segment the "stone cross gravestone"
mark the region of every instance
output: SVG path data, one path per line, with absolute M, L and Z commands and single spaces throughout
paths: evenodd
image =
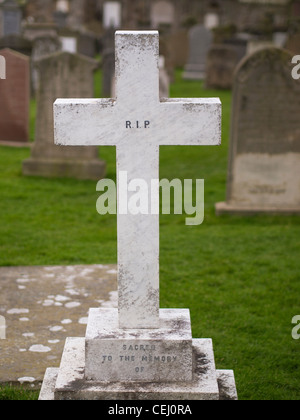
M 233 372 L 216 372 L 211 340 L 192 340 L 189 309 L 159 309 L 159 214 L 130 214 L 121 199 L 123 183 L 122 174 L 126 173 L 128 183 L 135 179 L 144 179 L 150 186 L 150 181 L 159 177 L 159 146 L 164 145 L 220 145 L 221 105 L 219 99 L 168 99 L 161 102 L 159 98 L 159 37 L 157 31 L 133 32 L 117 31 L 116 36 L 116 99 L 58 100 L 54 104 L 56 143 L 63 145 L 115 145 L 117 150 L 118 194 L 118 276 L 119 296 L 118 309 L 91 309 L 85 338 L 68 339 L 59 370 L 47 370 L 40 399 L 202 399 L 219 399 L 225 387 L 218 384 L 218 379 L 230 389 L 231 398 L 236 399 L 236 394 Z
M 9 49 L 0 50 L 0 55 L 5 59 L 6 69 L 6 79 L 0 81 L 0 140 L 12 142 L 28 142 L 29 138 L 29 112 L 30 90 L 30 70 L 29 57 Z
M 31 157 L 23 162 L 23 174 L 29 176 L 64 177 L 100 180 L 105 174 L 106 167 L 105 163 L 99 159 L 97 147 L 88 148 L 80 147 L 69 147 L 62 149 L 54 144 L 53 102 L 59 97 L 92 97 L 94 93 L 94 89 L 93 74 L 98 65 L 96 61 L 83 56 L 61 52 L 57 52 L 43 57 L 35 62 L 39 77 L 39 85 L 37 95 L 37 112 L 36 119 L 35 140 L 32 150 Z
M 217 203 L 216 208 L 217 214 L 230 213 L 244 214 L 261 213 L 300 213 L 300 128 L 299 124 L 300 104 L 300 83 L 292 78 L 292 53 L 276 48 L 270 48 L 258 51 L 241 62 L 237 70 L 234 83 L 230 153 L 226 203 Z

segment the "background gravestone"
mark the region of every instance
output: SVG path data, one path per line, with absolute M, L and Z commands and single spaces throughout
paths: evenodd
M 11 34 L 1 38 L 0 41 L 0 49 L 3 49 L 8 48 L 28 56 L 31 56 L 32 50 L 32 44 L 31 42 L 20 35 L 15 34 Z
M 98 147 L 70 147 L 62 148 L 54 144 L 53 104 L 57 98 L 61 97 L 70 98 L 82 97 L 83 98 L 90 98 L 94 96 L 93 73 L 99 64 L 96 61 L 79 55 L 74 55 L 62 52 L 59 52 L 43 58 L 37 62 L 37 66 L 40 80 L 37 98 L 36 133 L 35 135 L 36 139 L 32 150 L 32 154 L 31 158 L 23 163 L 23 175 L 31 175 L 53 177 L 72 177 L 82 179 L 92 179 L 99 180 L 105 175 L 105 163 L 98 158 Z
M 213 40 L 212 32 L 206 28 L 202 25 L 196 25 L 190 30 L 189 37 L 189 54 L 188 63 L 185 67 L 184 76 L 183 74 L 184 79 L 203 80 L 205 77 L 206 62 L 207 54 L 209 50 Z
M 207 58 L 206 76 L 205 83 L 205 87 L 209 89 L 232 89 L 233 79 L 234 73 L 239 61 L 238 55 L 235 48 L 229 45 L 214 45 L 209 51 Z
M 61 45 L 59 38 L 45 35 L 37 38 L 33 42 L 33 47 L 31 59 L 31 73 L 32 77 L 31 80 L 33 92 L 37 92 L 36 91 L 38 87 L 39 77 L 39 73 L 35 66 L 36 62 L 44 56 L 60 51 Z
M 228 213 L 300 213 L 300 127 L 299 123 L 300 105 L 300 83 L 291 77 L 292 66 L 291 62 L 292 56 L 289 52 L 276 48 L 272 48 L 259 51 L 244 59 L 239 66 L 235 78 L 233 98 L 232 121 L 229 172 L 227 190 L 227 202 L 216 204 L 217 214 Z
M 122 6 L 120 2 L 118 1 L 105 1 L 103 5 L 103 26 L 105 30 L 107 29 L 114 28 L 118 28 L 121 26 L 122 16 Z
M 158 27 L 166 25 L 171 27 L 174 23 L 175 19 L 175 7 L 173 3 L 172 5 L 172 2 L 164 0 L 160 0 L 160 1 L 153 2 L 151 5 L 150 20 L 151 18 L 151 27 L 156 28 L 160 28 Z
M 5 0 L 0 6 L 0 35 L 5 36 L 13 34 L 20 34 L 21 29 L 22 13 L 21 9 L 18 4 L 16 0 Z
M 30 89 L 30 71 L 29 58 L 26 56 L 9 49 L 0 50 L 0 55 L 6 59 L 6 79 L 0 81 L 0 140 L 4 141 L 21 142 L 27 142 L 29 139 L 29 111 Z

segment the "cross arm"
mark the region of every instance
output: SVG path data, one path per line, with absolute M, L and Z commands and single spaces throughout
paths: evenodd
M 115 101 L 112 99 L 58 99 L 54 104 L 54 132 L 55 144 L 59 145 L 74 146 L 83 146 L 116 145 L 118 137 L 113 125 L 106 122 L 114 121 L 114 115 Z
M 221 145 L 221 139 L 222 104 L 219 98 L 189 99 L 184 99 L 169 99 L 165 100 L 160 103 L 160 113 L 163 123 L 163 127 L 167 127 L 167 136 L 165 130 L 162 129 L 159 138 L 159 145 Z

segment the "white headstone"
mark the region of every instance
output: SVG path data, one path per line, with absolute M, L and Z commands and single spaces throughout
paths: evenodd
M 152 3 L 151 8 L 151 24 L 153 28 L 157 28 L 161 25 L 171 25 L 174 23 L 175 17 L 175 10 L 174 6 L 170 1 L 162 0 L 161 1 L 157 1 Z
M 211 30 L 219 26 L 219 20 L 220 22 L 219 15 L 215 13 L 207 13 L 204 18 L 204 25 L 207 29 Z
M 70 8 L 69 1 L 67 0 L 57 0 L 56 5 L 56 10 L 60 12 L 67 13 L 68 13 Z
M 110 2 L 105 2 L 103 6 L 103 25 L 105 29 L 114 28 L 119 28 L 121 25 L 121 19 L 122 7 L 120 2 L 116 1 L 108 1 Z
M 77 52 L 77 39 L 73 37 L 60 37 L 61 45 L 62 43 L 62 48 L 61 48 L 63 52 L 67 52 L 72 54 L 76 54 Z

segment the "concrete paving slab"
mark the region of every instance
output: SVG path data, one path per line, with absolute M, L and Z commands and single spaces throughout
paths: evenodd
M 71 337 L 84 337 L 85 333 L 89 308 L 96 307 L 117 308 L 117 265 L 112 265 L 76 266 L 13 267 L 0 267 L 0 322 L 6 326 L 1 329 L 0 340 L 0 383 L 29 383 L 33 386 L 40 386 L 48 366 L 59 367 L 66 338 Z

